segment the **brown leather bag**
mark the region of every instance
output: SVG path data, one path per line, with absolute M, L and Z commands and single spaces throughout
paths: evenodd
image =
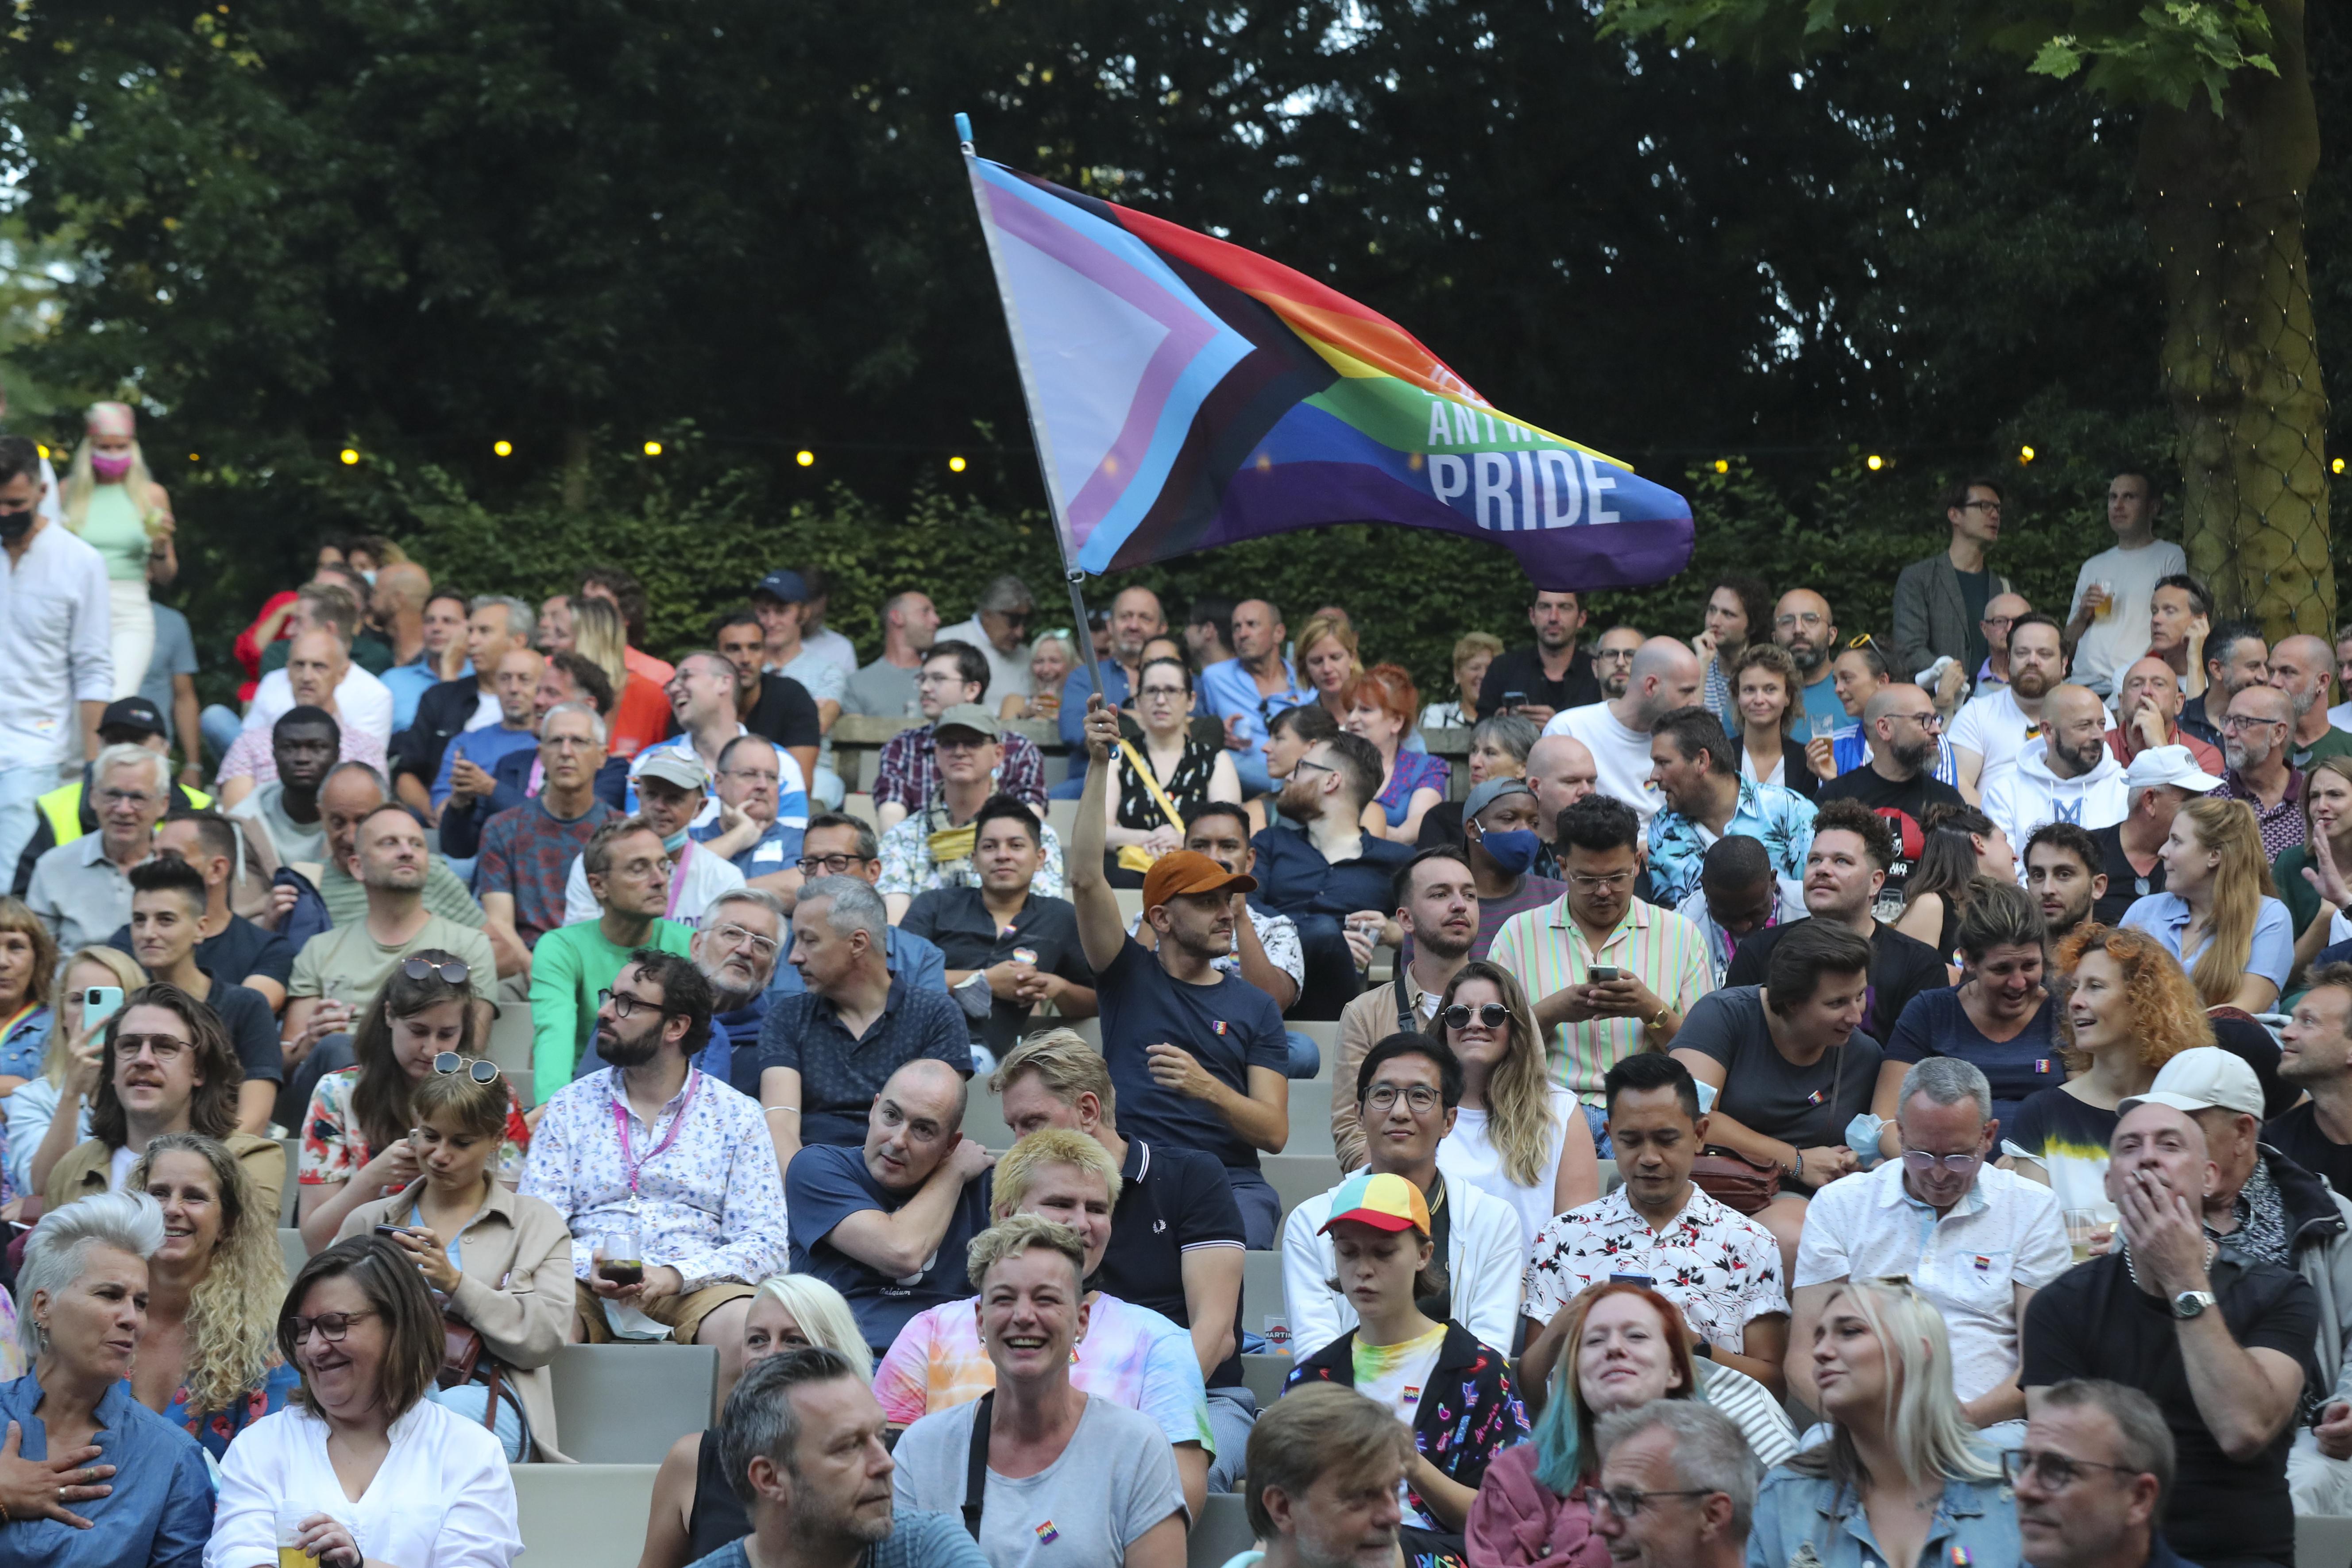
M 1708 1146 L 1692 1164 L 1691 1180 L 1700 1190 L 1740 1214 L 1752 1216 L 1763 1210 L 1779 1193 L 1785 1172 L 1780 1165 L 1759 1162 L 1725 1146 Z

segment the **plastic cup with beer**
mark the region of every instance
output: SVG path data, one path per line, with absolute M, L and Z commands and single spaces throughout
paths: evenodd
M 2078 1264 L 2088 1261 L 2097 1254 L 2097 1243 L 2103 1238 L 2112 1237 L 2116 1226 L 2116 1217 L 2111 1211 L 2102 1208 L 2064 1209 L 2063 1215 L 2074 1262 Z
M 605 1233 L 595 1250 L 595 1268 L 598 1278 L 618 1287 L 626 1288 L 641 1284 L 645 1277 L 638 1233 L 631 1230 Z

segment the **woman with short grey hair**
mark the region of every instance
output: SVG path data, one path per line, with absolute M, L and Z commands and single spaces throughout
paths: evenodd
M 133 1399 L 127 1381 L 146 1313 L 149 1258 L 163 1243 L 163 1210 L 145 1194 L 98 1194 L 47 1213 L 29 1237 L 16 1289 L 20 1340 L 33 1364 L 29 1373 L 0 1386 L 0 1416 L 7 1425 L 0 1448 L 0 1561 L 42 1563 L 46 1568 L 197 1568 L 211 1532 L 214 1494 L 202 1451 L 189 1434 Z

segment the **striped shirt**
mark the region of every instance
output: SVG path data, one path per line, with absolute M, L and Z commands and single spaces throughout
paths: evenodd
M 1496 936 L 1487 957 L 1520 980 L 1532 1003 L 1585 980 L 1595 963 L 1628 971 L 1680 1016 L 1715 985 L 1704 940 L 1696 927 L 1680 914 L 1634 900 L 1612 933 L 1595 951 L 1572 919 L 1566 893 L 1550 904 L 1511 918 Z M 1620 1016 L 1559 1026 L 1550 1048 L 1552 1076 L 1590 1104 L 1600 1105 L 1602 1078 L 1614 1063 L 1644 1048 L 1644 1020 Z

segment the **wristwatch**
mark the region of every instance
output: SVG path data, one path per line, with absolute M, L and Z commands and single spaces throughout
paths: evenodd
M 1698 1338 L 1691 1347 L 1691 1352 L 1695 1357 L 1714 1360 L 1714 1348 L 1710 1342 L 1703 1338 Z
M 2174 1295 L 2170 1303 L 2171 1310 L 2176 1319 L 2186 1320 L 2196 1318 L 2216 1303 L 2217 1298 L 2211 1291 L 2186 1290 Z

